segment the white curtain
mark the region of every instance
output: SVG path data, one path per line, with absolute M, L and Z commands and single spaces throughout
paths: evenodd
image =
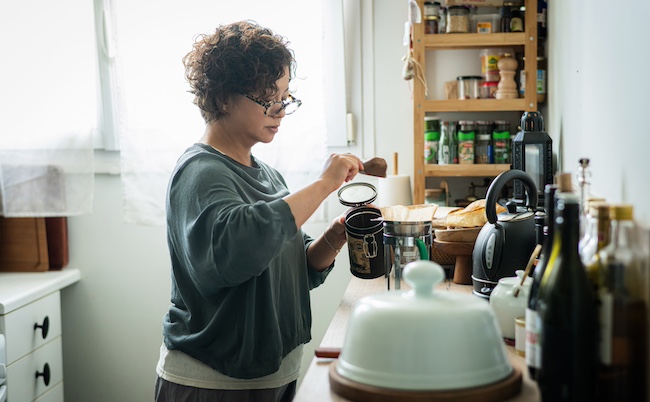
M 174 0 L 153 1 L 112 0 L 116 52 L 118 108 L 124 207 L 124 221 L 132 223 L 157 225 L 164 223 L 164 200 L 168 179 L 177 159 L 184 150 L 200 138 L 205 128 L 198 109 L 192 102 L 184 76 L 182 57 L 190 51 L 196 34 L 212 33 L 217 25 L 245 19 L 253 20 L 288 38 L 297 58 L 297 78 L 290 84 L 296 96 L 303 101 L 303 106 L 294 114 L 284 118 L 279 133 L 271 144 L 256 146 L 253 151 L 255 156 L 280 170 L 287 180 L 291 190 L 295 191 L 319 174 L 326 157 L 325 117 L 323 87 L 323 20 L 320 1 L 268 1 L 254 0 L 242 2 L 199 0 L 178 1 Z
M 91 212 L 94 176 L 92 138 L 97 128 L 97 65 L 92 3 L 85 0 L 66 0 L 64 13 L 62 3 L 45 0 L 0 1 L 0 119 L 0 178 L 1 214 L 8 217 L 77 215 Z

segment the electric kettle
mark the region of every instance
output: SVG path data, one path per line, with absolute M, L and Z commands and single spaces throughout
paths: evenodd
M 486 197 L 486 214 L 488 222 L 483 226 L 476 239 L 473 251 L 473 267 L 472 282 L 474 287 L 473 293 L 488 300 L 491 293 L 501 278 L 515 276 L 515 271 L 524 269 L 536 245 L 536 237 L 534 217 L 538 199 L 536 186 L 531 176 L 522 170 L 512 169 L 497 176 L 489 186 Z M 507 211 L 497 215 L 496 210 L 496 203 L 503 187 L 509 182 L 516 179 L 520 180 L 523 184 L 526 191 L 526 206 L 518 206 L 514 200 L 510 200 L 506 203 Z

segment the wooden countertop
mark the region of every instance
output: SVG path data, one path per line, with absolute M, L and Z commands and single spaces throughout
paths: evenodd
M 361 298 L 368 295 L 384 292 L 386 288 L 385 277 L 375 279 L 365 280 L 353 277 L 328 328 L 320 345 L 323 348 L 342 348 L 348 319 L 356 302 Z M 319 358 L 315 357 L 311 362 L 298 390 L 294 401 L 325 402 L 348 402 L 348 400 L 339 396 L 330 389 L 329 378 L 329 366 L 335 359 Z M 523 375 L 522 390 L 517 396 L 506 400 L 510 402 L 536 402 L 541 400 L 536 384 L 529 378 L 524 358 L 516 354 L 512 346 L 506 346 L 512 366 L 521 370 Z M 438 285 L 437 289 L 471 294 L 472 286 L 458 285 L 448 280 Z

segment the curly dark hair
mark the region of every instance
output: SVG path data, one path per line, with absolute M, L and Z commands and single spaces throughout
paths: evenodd
M 295 77 L 295 61 L 293 51 L 289 48 L 287 39 L 266 28 L 261 27 L 255 21 L 242 21 L 219 26 L 212 35 L 199 35 L 190 52 L 182 59 L 185 67 L 185 75 L 190 85 L 190 93 L 195 94 L 194 103 L 199 107 L 206 124 L 218 120 L 226 114 L 223 109 L 231 96 L 240 93 L 252 94 L 265 99 L 279 91 L 275 82 L 284 75 L 285 68 L 289 67 L 290 80 Z

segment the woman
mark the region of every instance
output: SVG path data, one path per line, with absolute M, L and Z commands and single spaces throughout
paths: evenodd
M 337 253 L 346 241 L 342 217 L 337 218 L 319 238 L 313 240 L 299 229 L 330 194 L 355 176 L 363 165 L 358 158 L 349 154 L 330 156 L 318 180 L 290 195 L 281 174 L 250 154 L 254 144 L 272 142 L 285 115 L 295 112 L 301 103 L 289 93 L 289 84 L 295 70 L 293 55 L 284 38 L 247 20 L 220 27 L 211 35 L 201 36 L 183 60 L 192 93 L 206 123 L 204 135 L 180 157 L 169 184 L 167 200 L 167 233 L 172 265 L 171 305 L 163 323 L 164 340 L 157 369 L 156 401 L 289 401 L 294 397 L 304 343 L 310 342 L 311 316 L 309 290 L 321 284 L 332 268 Z

